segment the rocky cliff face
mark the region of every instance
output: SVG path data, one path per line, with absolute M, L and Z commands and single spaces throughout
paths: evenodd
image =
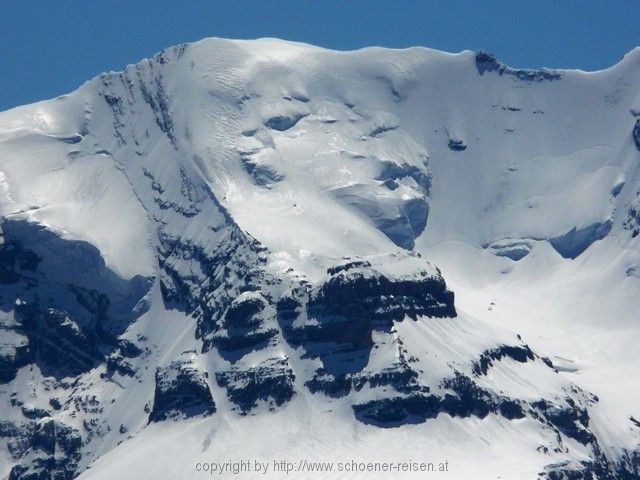
M 4 381 L 11 381 L 20 367 L 33 362 L 47 375 L 58 379 L 83 374 L 101 363 L 108 352 L 116 347 L 118 337 L 126 330 L 127 326 L 147 309 L 144 297 L 151 285 L 151 279 L 138 277 L 125 282 L 107 268 L 98 250 L 89 243 L 65 240 L 53 231 L 41 225 L 23 220 L 3 220 L 2 225 L 2 242 L 0 249 L 3 291 L 1 310 L 13 312 L 13 319 L 3 324 L 3 329 L 14 341 L 5 344 L 6 352 L 2 353 Z

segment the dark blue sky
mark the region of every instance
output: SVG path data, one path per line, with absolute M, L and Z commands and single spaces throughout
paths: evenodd
M 640 0 L 563 0 L 511 1 L 461 0 L 429 2 L 396 0 L 240 1 L 201 1 L 130 0 L 74 1 L 4 0 L 0 8 L 0 110 L 66 93 L 103 71 L 121 69 L 168 46 L 209 36 L 236 38 L 279 37 L 343 50 L 372 45 L 403 47 L 418 45 L 454 52 L 466 49 L 491 51 L 507 64 L 517 67 L 550 67 L 592 70 L 604 68 L 617 62 L 623 54 L 640 44 Z

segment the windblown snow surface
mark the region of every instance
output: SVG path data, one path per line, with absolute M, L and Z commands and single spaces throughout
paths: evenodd
M 276 40 L 236 41 L 209 39 L 168 49 L 121 72 L 102 74 L 67 96 L 0 112 L 0 479 L 187 479 L 211 477 L 201 466 L 234 461 L 267 462 L 269 478 L 640 479 L 640 239 L 640 50 L 634 50 L 609 69 L 596 72 L 513 69 L 486 52 L 450 54 L 422 48 L 341 52 Z M 396 472 L 338 471 L 340 462 L 447 462 L 447 472 Z M 333 472 L 313 473 L 304 462 L 330 462 Z M 263 473 L 226 471 L 219 478 L 258 478 Z M 293 472 L 276 471 L 280 461 L 291 462 Z

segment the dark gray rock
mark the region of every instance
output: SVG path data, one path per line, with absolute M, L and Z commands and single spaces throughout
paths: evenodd
M 158 253 L 159 264 L 161 269 L 160 281 L 161 291 L 167 307 L 181 310 L 193 316 L 197 322 L 197 336 L 203 338 L 205 353 L 215 345 L 211 338 L 221 327 L 220 321 L 232 301 L 245 291 L 259 290 L 261 284 L 270 282 L 262 270 L 266 262 L 264 247 L 236 227 L 228 218 L 225 210 L 221 209 L 220 225 L 211 225 L 220 237 L 214 248 L 206 248 L 181 238 L 160 233 L 160 247 Z M 185 269 L 192 273 L 184 275 Z
M 14 322 L 0 326 L 7 334 L 2 337 L 12 339 L 10 344 L 3 342 L 0 346 L 0 382 L 13 378 L 17 369 L 29 362 L 35 362 L 45 375 L 60 378 L 85 372 L 99 364 L 115 346 L 118 336 L 147 308 L 142 299 L 150 287 L 151 279 L 136 277 L 128 281 L 122 279 L 108 268 L 97 248 L 86 242 L 63 239 L 55 232 L 41 225 L 24 220 L 4 219 L 1 226 L 2 240 L 0 244 L 0 280 L 4 285 L 0 298 L 0 309 L 12 313 Z
M 507 66 L 498 61 L 494 55 L 483 51 L 478 51 L 475 56 L 475 65 L 480 76 L 487 72 L 494 72 L 501 76 L 505 75 L 512 76 L 518 80 L 536 82 L 560 80 L 562 77 L 560 73 L 553 70 L 545 69 L 534 70 L 524 69 L 515 69 Z
M 106 357 L 107 376 L 113 375 L 116 372 L 121 375 L 130 376 L 134 376 L 136 372 L 133 362 L 133 359 L 140 357 L 145 351 L 140 343 L 144 341 L 144 337 L 140 336 L 137 341 L 122 338 L 118 339 L 118 348 Z
M 361 391 L 366 385 L 371 388 L 388 387 L 394 391 L 401 393 L 428 392 L 430 388 L 418 384 L 417 380 L 418 374 L 405 363 L 399 363 L 380 370 L 376 372 L 333 373 L 324 368 L 317 369 L 310 381 L 305 382 L 305 386 L 313 393 L 322 393 L 327 396 L 335 398 L 343 397 L 354 391 Z
M 448 148 L 453 151 L 462 151 L 466 150 L 467 146 L 465 142 L 462 140 L 454 138 L 450 138 L 448 141 Z
M 353 408 L 356 418 L 362 422 L 386 428 L 393 427 L 414 423 L 422 423 L 429 419 L 437 417 L 441 413 L 446 413 L 452 416 L 463 417 L 475 416 L 482 419 L 491 413 L 510 419 L 524 418 L 525 414 L 520 402 L 494 394 L 480 387 L 470 378 L 459 373 L 454 377 L 443 381 L 443 387 L 451 391 L 443 396 L 432 394 L 413 393 L 406 396 L 399 396 L 374 400 L 361 404 L 355 404 Z
M 29 419 L 37 419 L 46 417 L 50 416 L 49 412 L 45 409 L 44 409 L 30 405 L 22 405 L 21 409 L 23 416 Z
M 8 480 L 70 480 L 75 477 L 77 466 L 80 459 L 81 449 L 81 436 L 76 430 L 61 422 L 51 419 L 45 419 L 23 427 L 20 434 L 30 446 L 19 454 L 20 462 L 11 469 Z
M 373 331 L 390 332 L 394 323 L 409 318 L 416 320 L 420 317 L 452 317 L 456 315 L 453 293 L 449 291 L 439 271 L 414 253 L 399 252 L 395 254 L 374 257 L 346 259 L 327 271 L 328 277 L 313 289 L 301 289 L 281 299 L 278 304 L 278 320 L 286 340 L 295 347 L 303 346 L 306 356 L 320 359 L 323 365 L 305 385 L 312 391 L 335 397 L 347 395 L 352 389 L 359 390 L 367 383 L 372 387 L 386 385 L 401 393 L 420 389 L 415 383 L 416 374 L 408 366 L 405 359 L 399 365 L 391 365 L 379 372 L 363 372 L 369 361 L 371 351 L 374 347 Z M 298 316 L 306 317 L 308 322 L 297 323 Z
M 413 318 L 420 316 L 445 317 L 455 317 L 454 294 L 447 289 L 445 281 L 437 270 L 430 271 L 426 268 L 414 268 L 413 272 L 398 274 L 388 273 L 378 263 L 409 261 L 414 260 L 418 264 L 423 263 L 430 268 L 428 262 L 421 261 L 418 254 L 400 254 L 394 259 L 392 254 L 389 258 L 361 259 L 348 260 L 328 270 L 329 277 L 312 294 L 307 305 L 308 315 L 330 324 L 343 321 L 353 324 L 362 321 L 368 322 L 371 328 L 388 326 L 394 321 L 400 321 L 406 316 Z
M 532 404 L 533 406 L 543 418 L 565 435 L 578 441 L 584 445 L 592 444 L 595 440 L 595 436 L 589 430 L 589 414 L 585 407 L 578 405 L 572 398 L 566 397 L 564 405 L 559 405 L 543 399 Z
M 207 373 L 200 369 L 197 364 L 197 355 L 193 352 L 184 352 L 181 356 L 166 367 L 158 367 L 156 374 L 156 383 L 153 407 L 149 417 L 149 422 L 156 422 L 168 419 L 186 418 L 201 415 L 210 415 L 217 411 L 207 381 Z
M 15 377 L 19 369 L 29 364 L 33 361 L 33 357 L 28 338 L 19 334 L 12 329 L 4 328 L 0 326 L 0 363 L 0 384 L 12 381 Z
M 481 354 L 479 360 L 474 363 L 473 372 L 477 375 L 486 375 L 490 367 L 492 367 L 495 361 L 499 361 L 504 358 L 510 358 L 521 363 L 534 360 L 534 355 L 528 345 L 500 345 L 500 346 L 487 350 Z
M 245 414 L 257 406 L 259 401 L 266 402 L 271 410 L 289 401 L 295 393 L 293 383 L 295 379 L 295 375 L 290 367 L 287 359 L 271 358 L 256 366 L 243 370 L 237 369 L 216 373 L 216 380 L 219 386 L 226 388 L 228 398 L 237 405 L 241 413 Z
M 262 349 L 269 345 L 277 332 L 276 311 L 262 294 L 256 291 L 248 291 L 241 294 L 233 300 L 221 320 L 219 330 L 213 334 L 210 342 L 217 347 L 221 356 L 231 362 L 235 362 L 251 351 Z

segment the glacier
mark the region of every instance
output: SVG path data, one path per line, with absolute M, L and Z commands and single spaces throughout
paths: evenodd
M 276 39 L 230 40 L 212 38 L 167 49 L 120 72 L 103 73 L 66 96 L 0 112 L 0 479 L 172 479 L 200 477 L 195 465 L 217 461 L 306 462 L 448 461 L 448 472 L 428 474 L 434 478 L 640 479 L 640 330 L 637 301 L 640 293 L 640 47 L 603 71 L 516 69 L 485 52 L 448 53 L 422 48 L 396 50 L 373 47 L 345 53 Z M 354 473 L 299 471 L 295 478 L 358 478 Z M 268 478 L 285 478 L 292 473 L 270 470 Z

